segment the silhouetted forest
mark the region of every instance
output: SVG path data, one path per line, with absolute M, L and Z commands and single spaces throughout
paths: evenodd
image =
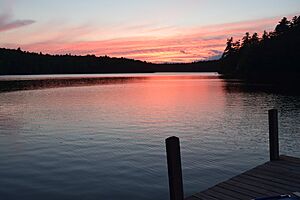
M 41 74 L 82 74 L 105 73 L 141 73 L 164 72 L 215 72 L 218 70 L 213 61 L 205 61 L 183 64 L 156 64 L 125 58 L 113 58 L 106 56 L 98 57 L 94 55 L 78 56 L 68 54 L 66 55 L 52 55 L 40 53 L 34 53 L 23 51 L 20 48 L 16 50 L 0 48 L 0 75 L 18 75 Z
M 300 16 L 296 16 L 289 20 L 285 17 L 279 22 L 274 31 L 270 32 L 265 31 L 261 37 L 256 33 L 250 35 L 248 31 L 241 40 L 234 41 L 232 37 L 227 40 L 227 45 L 222 57 L 219 61 L 220 67 L 220 73 L 231 77 L 243 78 L 247 80 L 280 82 L 282 80 L 298 80 L 300 73 Z
M 16 50 L 0 48 L 0 75 L 50 74 L 82 74 L 105 73 L 141 73 L 164 72 L 218 72 L 226 77 L 242 78 L 248 80 L 264 80 L 268 81 L 287 80 L 297 80 L 300 73 L 299 61 L 300 55 L 300 16 L 296 16 L 289 20 L 285 17 L 279 22 L 274 31 L 268 32 L 265 31 L 261 37 L 256 33 L 251 34 L 248 31 L 241 40 L 234 41 L 232 37 L 227 40 L 227 44 L 221 59 L 213 61 L 203 61 L 190 63 L 172 64 L 157 64 L 130 59 L 124 58 L 113 58 L 106 56 L 102 56 L 98 57 L 94 55 L 79 56 L 67 54 L 65 55 L 53 55 L 23 51 L 20 48 Z

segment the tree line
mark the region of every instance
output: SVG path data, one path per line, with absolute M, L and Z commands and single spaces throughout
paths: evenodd
M 215 72 L 218 70 L 217 65 L 215 65 L 213 61 L 204 61 L 191 63 L 175 64 L 155 64 L 132 59 L 123 58 L 117 58 L 106 56 L 101 56 L 99 57 L 94 55 L 78 56 L 69 54 L 61 55 L 53 55 L 23 51 L 20 48 L 16 49 L 10 49 L 0 48 L 0 75 L 20 75 L 43 74 L 84 74 L 107 73 L 142 73 L 165 72 Z
M 22 51 L 20 48 L 16 49 L 10 49 L 0 48 L 0 75 L 13 75 L 36 74 L 68 74 L 91 73 L 109 73 L 120 72 L 120 73 L 141 71 L 142 72 L 152 72 L 149 67 L 149 63 L 130 59 L 122 58 L 113 58 L 106 56 L 98 57 L 94 55 L 78 56 L 69 54 L 61 55 L 52 55 L 40 53 L 35 53 L 26 51 Z
M 261 37 L 256 33 L 251 34 L 247 31 L 241 40 L 235 40 L 231 37 L 227 39 L 226 47 L 220 61 L 220 73 L 226 75 L 248 79 L 263 79 L 267 80 L 291 77 L 291 76 L 295 77 L 299 75 L 300 71 L 299 63 L 300 53 L 300 16 L 296 16 L 289 20 L 285 17 L 282 18 L 277 25 L 274 31 L 269 32 L 264 31 Z
M 289 20 L 285 17 L 280 20 L 274 31 L 264 31 L 260 37 L 258 33 L 249 34 L 249 32 L 245 33 L 241 40 L 234 40 L 232 37 L 227 40 L 226 47 L 222 56 L 219 60 L 177 64 L 157 64 L 124 58 L 116 58 L 105 56 L 98 57 L 94 55 L 78 56 L 69 54 L 61 55 L 53 55 L 23 51 L 20 49 L 10 49 L 0 48 L 0 75 L 46 74 L 77 74 L 110 73 L 141 73 L 164 72 L 218 72 L 226 76 L 248 79 L 277 79 L 281 77 L 297 77 L 300 73 L 299 63 L 300 53 L 300 16 L 296 16 Z

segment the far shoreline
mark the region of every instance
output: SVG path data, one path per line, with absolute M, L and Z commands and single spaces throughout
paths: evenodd
M 217 72 L 161 72 L 156 72 L 154 73 L 113 73 L 107 74 L 63 74 L 23 75 L 4 75 L 0 76 L 0 92 L 6 92 L 22 90 L 30 90 L 48 88 L 71 87 L 83 86 L 102 85 L 113 84 L 132 83 L 149 79 L 153 78 L 157 78 L 159 79 L 179 77 L 183 79 L 188 79 L 192 77 L 196 79 L 197 78 L 201 77 L 201 79 L 215 79 L 217 76 L 218 80 L 220 76 Z

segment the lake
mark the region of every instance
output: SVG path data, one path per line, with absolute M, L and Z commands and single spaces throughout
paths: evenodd
M 140 200 L 164 200 L 169 198 L 165 145 L 165 139 L 170 136 L 177 136 L 181 139 L 182 162 L 185 195 L 188 196 L 229 178 L 268 160 L 268 109 L 275 108 L 279 109 L 280 153 L 300 157 L 300 95 L 284 92 L 279 92 L 267 86 L 261 85 L 246 86 L 238 80 L 224 81 L 216 74 L 192 73 L 194 74 L 155 74 L 99 75 L 13 76 L 1 77 L 0 108 L 0 198 L 8 200 L 25 199 L 31 200 L 50 199 L 91 200 L 102 199 L 117 200 L 121 199 Z

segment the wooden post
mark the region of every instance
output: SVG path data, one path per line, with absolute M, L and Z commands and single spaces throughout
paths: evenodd
M 271 111 L 270 109 L 268 113 L 269 117 L 269 143 L 270 157 L 270 161 L 280 160 L 279 159 L 279 147 L 278 130 L 278 112 L 276 109 L 272 109 Z
M 170 200 L 183 200 L 184 198 L 183 186 L 182 175 L 181 161 L 180 148 L 179 138 L 174 136 L 166 139 L 166 146 L 167 158 L 168 168 L 169 184 Z

